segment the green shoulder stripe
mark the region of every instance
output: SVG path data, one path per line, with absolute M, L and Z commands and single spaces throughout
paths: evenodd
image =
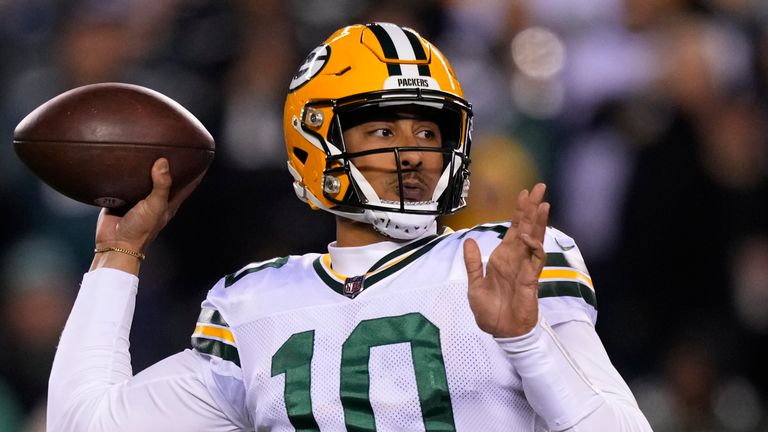
M 498 233 L 498 238 L 502 239 L 506 233 L 508 229 L 508 227 L 502 224 L 495 224 L 491 225 L 480 225 L 470 229 L 459 236 L 460 239 L 464 237 L 471 232 L 481 232 L 492 231 Z
M 288 261 L 289 257 L 282 257 L 263 262 L 251 264 L 242 269 L 237 272 L 230 274 L 225 277 L 225 288 L 231 286 L 245 276 L 252 273 L 257 272 L 266 268 L 279 268 L 285 265 Z
M 221 359 L 233 362 L 239 367 L 241 366 L 237 348 L 231 345 L 216 340 L 198 337 L 192 337 L 191 340 L 192 347 L 199 352 L 221 358 Z
M 563 297 L 561 296 L 582 298 L 586 302 L 597 309 L 597 303 L 595 294 L 587 285 L 572 281 L 548 281 L 544 282 L 540 282 L 539 285 L 538 298 L 557 297 Z
M 551 252 L 546 254 L 547 256 L 545 266 L 554 267 L 573 267 L 567 260 L 564 254 L 555 252 Z

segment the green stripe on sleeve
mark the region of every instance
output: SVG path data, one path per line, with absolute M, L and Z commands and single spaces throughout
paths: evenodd
M 597 305 L 595 293 L 587 286 L 578 282 L 568 281 L 549 281 L 545 282 L 540 282 L 539 285 L 538 298 L 557 297 L 574 297 L 581 298 L 593 307 L 597 308 Z
M 545 266 L 552 267 L 567 267 L 574 268 L 567 260 L 563 253 L 547 253 L 547 257 L 546 261 Z
M 191 346 L 198 352 L 214 356 L 234 363 L 240 368 L 240 360 L 237 348 L 233 346 L 216 340 L 199 337 L 191 337 Z

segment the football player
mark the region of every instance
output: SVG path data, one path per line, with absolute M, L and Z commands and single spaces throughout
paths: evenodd
M 596 304 L 594 287 L 574 240 L 547 225 L 549 208 L 542 183 L 520 193 L 508 223 L 490 223 L 455 232 L 437 229 L 436 217 L 464 208 L 468 190 L 472 111 L 450 65 L 437 48 L 411 29 L 384 23 L 343 27 L 308 55 L 289 85 L 284 120 L 288 164 L 297 196 L 311 207 L 336 214 L 337 234 L 325 253 L 283 257 L 251 264 L 221 279 L 206 296 L 191 338 L 192 347 L 132 376 L 128 340 L 143 251 L 170 219 L 192 186 L 169 203 L 170 174 L 167 160 L 158 160 L 152 169 L 153 191 L 122 218 L 102 210 L 97 226 L 95 255 L 61 339 L 51 375 L 47 422 L 50 431 L 224 431 L 243 430 L 274 431 L 650 431 L 626 383 L 612 365 L 595 330 Z

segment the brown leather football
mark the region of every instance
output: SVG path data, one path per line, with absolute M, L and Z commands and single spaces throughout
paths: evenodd
M 99 83 L 76 88 L 59 95 L 41 105 L 25 117 L 14 130 L 14 147 L 18 156 L 37 176 L 54 189 L 71 198 L 89 204 L 117 209 L 127 209 L 148 195 L 152 188 L 151 167 L 158 158 L 164 157 L 169 160 L 173 183 L 171 195 L 205 173 L 214 157 L 215 145 L 213 138 L 200 121 L 178 103 L 159 92 L 140 86 L 121 83 Z

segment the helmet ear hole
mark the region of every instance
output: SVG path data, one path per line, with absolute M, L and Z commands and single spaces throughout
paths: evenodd
M 296 158 L 303 164 L 301 165 L 305 164 L 308 158 L 308 153 L 302 149 L 298 148 L 299 147 L 294 147 L 293 149 L 293 153 Z

